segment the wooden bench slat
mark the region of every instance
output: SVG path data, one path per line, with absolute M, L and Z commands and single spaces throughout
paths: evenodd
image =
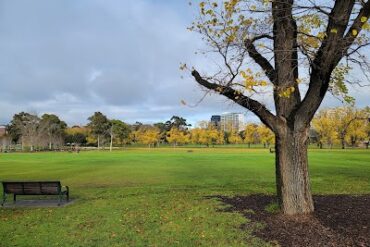
M 60 181 L 5 181 L 2 182 L 3 188 L 3 200 L 2 205 L 5 203 L 6 194 L 14 194 L 14 202 L 17 195 L 59 195 L 60 201 L 62 196 L 62 195 L 66 195 L 68 201 L 69 199 L 69 188 L 66 186 L 66 190 L 62 191 L 62 187 Z

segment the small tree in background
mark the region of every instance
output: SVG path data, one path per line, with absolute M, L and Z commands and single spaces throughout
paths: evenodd
M 237 131 L 232 131 L 228 137 L 228 142 L 232 144 L 240 144 L 244 141 L 243 140 Z
M 98 149 L 100 149 L 101 139 L 109 133 L 110 123 L 108 119 L 105 115 L 100 112 L 95 112 L 93 115 L 88 118 L 89 122 L 87 126 L 91 129 L 92 134 L 97 138 L 97 141 Z
M 119 141 L 122 146 L 126 144 L 128 141 L 131 131 L 131 129 L 128 124 L 127 124 L 120 120 L 110 120 L 111 124 L 111 128 L 110 130 L 112 134 L 111 137 L 111 143 L 113 143 L 113 139 L 115 138 Z
M 265 146 L 263 147 L 268 147 L 272 144 L 274 143 L 275 139 L 274 133 L 268 128 L 263 124 L 261 124 L 257 127 L 257 131 L 259 138 L 260 142 Z
M 257 125 L 252 123 L 250 123 L 246 125 L 245 130 L 244 138 L 244 142 L 248 144 L 248 147 L 249 149 L 252 143 L 257 143 L 258 141 Z
M 54 144 L 54 146 L 57 144 L 62 145 L 64 141 L 64 136 L 67 125 L 65 122 L 60 120 L 59 117 L 53 114 L 43 114 L 40 121 L 40 125 L 41 131 L 42 131 L 46 134 L 48 141 L 49 146 L 49 150 L 52 150 L 53 146 Z
M 149 148 L 159 142 L 160 138 L 160 132 L 157 128 L 153 127 L 147 127 L 145 128 L 141 128 L 139 131 L 138 129 L 137 138 L 140 143 L 150 146 L 149 147 Z
M 12 120 L 7 129 L 12 139 L 16 142 L 20 141 L 23 151 L 25 146 L 30 146 L 30 151 L 34 151 L 36 145 L 37 146 L 41 136 L 40 125 L 40 118 L 36 114 L 32 114 L 24 112 L 14 115 Z
M 180 130 L 176 127 L 172 127 L 170 131 L 167 132 L 167 136 L 166 138 L 168 142 L 168 143 L 173 144 L 174 148 L 175 147 L 178 145 L 180 145 L 188 143 L 190 140 L 189 135 L 184 131 Z

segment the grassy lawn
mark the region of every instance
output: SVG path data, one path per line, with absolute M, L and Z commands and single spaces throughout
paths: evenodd
M 243 216 L 235 213 L 219 212 L 225 206 L 216 200 L 206 198 L 212 195 L 243 195 L 257 193 L 273 194 L 275 189 L 274 180 L 274 155 L 268 153 L 267 149 L 209 148 L 194 149 L 190 153 L 187 148 L 161 148 L 159 149 L 128 149 L 124 151 L 106 152 L 11 154 L 0 154 L 0 180 L 61 180 L 62 184 L 70 186 L 72 199 L 76 200 L 74 204 L 58 208 L 32 208 L 18 209 L 0 208 L 0 246 L 267 246 L 267 244 L 254 237 L 250 233 L 239 228 L 246 220 Z M 361 194 L 370 193 L 370 150 L 310 150 L 309 156 L 311 179 L 314 194 Z

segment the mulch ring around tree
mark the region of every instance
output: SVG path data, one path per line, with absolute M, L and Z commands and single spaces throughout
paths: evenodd
M 266 209 L 270 207 L 276 202 L 276 197 L 264 195 L 251 195 L 249 196 L 238 196 L 234 197 L 216 196 L 210 198 L 216 198 L 229 206 L 222 211 L 242 213 L 250 222 L 241 226 L 245 230 L 252 230 L 254 235 L 274 245 L 279 245 L 284 247 L 299 246 L 331 246 L 340 247 L 357 246 L 361 247 L 370 246 L 370 195 L 353 196 L 349 195 L 336 195 L 314 196 L 315 210 L 313 214 L 299 217 L 287 216 Z

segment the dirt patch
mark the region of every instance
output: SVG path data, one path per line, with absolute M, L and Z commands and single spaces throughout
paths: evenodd
M 370 195 L 353 196 L 347 195 L 314 196 L 315 210 L 314 214 L 298 217 L 293 217 L 285 216 L 280 213 L 273 213 L 266 209 L 276 201 L 276 197 L 264 195 L 252 195 L 248 196 L 238 196 L 234 197 L 216 196 L 217 199 L 230 206 L 224 210 L 242 213 L 251 222 L 240 227 L 247 229 L 252 229 L 255 235 L 268 242 L 285 247 L 298 246 L 329 246 L 342 247 L 355 246 L 364 247 L 370 246 Z M 262 222 L 263 227 L 260 226 Z

